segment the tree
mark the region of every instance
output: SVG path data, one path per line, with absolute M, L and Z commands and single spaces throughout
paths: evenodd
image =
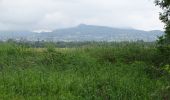
M 159 59 L 163 59 L 163 63 L 164 65 L 166 64 L 170 64 L 170 0 L 155 0 L 156 5 L 159 6 L 160 6 L 160 8 L 164 11 L 160 13 L 160 19 L 164 24 L 165 22 L 165 35 L 164 35 L 160 37 L 159 36 L 158 45 L 158 49 L 160 52 L 162 56 L 163 57 Z

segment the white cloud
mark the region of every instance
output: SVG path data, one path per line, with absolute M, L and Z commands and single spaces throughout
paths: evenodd
M 130 27 L 147 30 L 158 29 L 163 29 L 163 26 L 159 20 L 159 16 L 158 13 L 160 10 L 156 7 L 154 5 L 153 0 L 11 0 L 0 0 L 0 30 L 40 30 L 38 29 L 53 30 L 59 28 L 73 26 L 82 23 L 88 24 L 103 25 L 114 27 Z

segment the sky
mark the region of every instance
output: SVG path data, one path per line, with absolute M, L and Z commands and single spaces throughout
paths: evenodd
M 98 25 L 121 28 L 131 28 L 143 30 L 163 30 L 163 26 L 164 26 L 159 19 L 159 12 L 161 11 L 159 7 L 155 7 L 154 0 L 0 0 L 0 30 L 18 30 L 41 31 L 49 31 L 57 29 L 62 28 L 72 27 L 80 24 L 97 25 Z

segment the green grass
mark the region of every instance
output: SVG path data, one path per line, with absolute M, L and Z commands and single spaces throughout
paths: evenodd
M 161 75 L 159 71 L 153 71 L 152 68 L 159 59 L 156 54 L 156 49 L 153 47 L 149 47 L 138 45 L 131 44 L 113 47 L 97 46 L 90 46 L 75 48 L 64 49 L 56 48 L 41 49 L 29 48 L 24 47 L 6 43 L 1 43 L 0 46 L 0 99 L 3 100 L 162 100 L 168 98 L 170 93 L 168 86 L 170 85 L 169 75 L 165 74 Z

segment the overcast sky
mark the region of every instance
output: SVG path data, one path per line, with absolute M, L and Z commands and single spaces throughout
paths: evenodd
M 155 7 L 153 2 L 155 2 L 152 0 L 0 0 L 0 30 L 29 30 L 33 31 L 38 30 L 52 30 L 60 28 L 70 27 L 75 26 L 81 23 L 93 25 L 98 25 L 115 27 L 132 28 L 140 29 L 145 30 L 161 30 L 163 29 L 163 25 L 159 20 L 159 11 L 160 11 L 159 7 Z

